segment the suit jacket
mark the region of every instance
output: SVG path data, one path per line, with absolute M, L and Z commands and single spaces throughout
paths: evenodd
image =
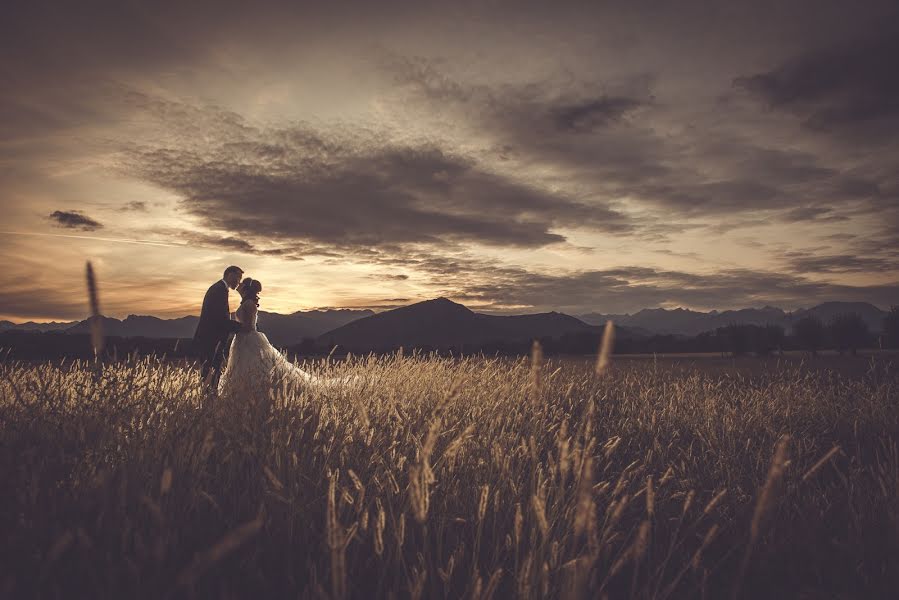
M 212 285 L 205 294 L 200 317 L 198 325 L 194 335 L 195 340 L 212 343 L 226 340 L 229 334 L 240 330 L 240 323 L 231 320 L 228 303 L 228 288 L 224 281 L 220 280 Z

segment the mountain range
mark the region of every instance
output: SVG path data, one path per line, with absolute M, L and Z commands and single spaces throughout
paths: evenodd
M 325 310 L 301 311 L 288 315 L 260 311 L 258 319 L 259 329 L 265 332 L 274 345 L 287 345 L 300 342 L 304 338 L 314 338 L 326 332 L 352 321 L 374 315 L 372 310 L 340 309 L 338 310 Z M 124 337 L 171 338 L 192 338 L 199 319 L 196 315 L 172 319 L 166 319 L 150 316 L 130 315 L 123 320 L 102 316 L 104 333 L 109 336 Z M 0 322 L 0 330 L 23 329 L 33 331 L 62 331 L 73 334 L 90 333 L 90 323 L 86 320 L 80 322 L 47 324 L 48 328 L 42 329 L 35 323 L 16 325 L 6 321 Z
M 35 322 L 31 321 L 23 323 L 16 323 L 4 320 L 0 320 L 0 331 L 12 330 L 23 331 L 43 332 L 54 331 L 62 331 L 70 328 L 77 324 L 77 321 L 67 322 Z
M 501 315 L 477 313 L 462 305 L 442 297 L 379 313 L 368 310 L 316 310 L 282 314 L 259 311 L 259 328 L 278 346 L 296 344 L 308 337 L 327 345 L 338 344 L 350 349 L 369 349 L 424 346 L 445 347 L 498 341 L 513 342 L 538 337 L 557 337 L 569 334 L 598 332 L 609 318 L 615 322 L 621 337 L 642 337 L 656 334 L 695 335 L 734 323 L 765 325 L 771 324 L 782 325 L 788 332 L 796 321 L 806 315 L 814 315 L 826 322 L 838 314 L 852 312 L 859 314 L 873 331 L 881 331 L 885 312 L 869 303 L 827 302 L 811 308 L 787 312 L 775 307 L 703 312 L 684 309 L 645 309 L 633 314 L 612 314 L 590 313 L 576 317 L 556 312 L 520 315 Z M 195 315 L 167 320 L 150 316 L 131 315 L 122 320 L 103 316 L 104 330 L 108 336 L 162 338 L 192 338 L 198 319 Z M 67 333 L 88 333 L 89 322 L 15 323 L 0 320 L 0 330 L 51 331 Z
M 329 346 L 337 345 L 349 350 L 379 350 L 399 347 L 440 347 L 476 345 L 492 342 L 519 342 L 544 337 L 559 337 L 567 334 L 599 332 L 603 327 L 590 325 L 574 317 L 556 312 L 503 316 L 477 313 L 443 297 L 380 313 L 354 321 L 319 336 L 318 341 Z
M 883 327 L 883 322 L 886 312 L 871 304 L 858 302 L 827 302 L 810 308 L 787 312 L 775 307 L 749 308 L 736 310 L 701 312 L 681 308 L 673 309 L 645 309 L 633 314 L 609 314 L 591 313 L 580 315 L 580 319 L 587 323 L 596 324 L 604 323 L 610 319 L 619 324 L 647 332 L 662 334 L 695 335 L 732 324 L 779 325 L 789 332 L 793 324 L 804 316 L 811 315 L 816 316 L 826 323 L 838 314 L 857 313 L 863 318 L 871 331 L 880 331 Z

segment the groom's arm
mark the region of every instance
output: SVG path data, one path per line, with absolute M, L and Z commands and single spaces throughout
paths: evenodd
M 236 333 L 241 331 L 242 327 L 241 322 L 231 319 L 229 314 L 228 328 L 229 326 L 229 333 Z

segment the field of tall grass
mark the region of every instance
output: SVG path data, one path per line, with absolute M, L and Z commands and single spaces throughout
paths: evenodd
M 0 594 L 9 598 L 582 598 L 863 598 L 896 597 L 899 577 L 899 375 L 886 364 L 854 378 L 788 366 L 750 375 L 639 363 L 614 364 L 600 375 L 585 362 L 542 361 L 538 355 L 521 360 L 395 355 L 305 365 L 320 374 L 360 376 L 362 385 L 324 392 L 278 389 L 271 404 L 249 396 L 235 403 L 205 398 L 196 368 L 147 357 L 98 366 L 88 362 L 38 364 L 0 362 L 0 466 L 4 490 L 0 497 Z

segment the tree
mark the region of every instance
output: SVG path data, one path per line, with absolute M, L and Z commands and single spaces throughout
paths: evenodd
M 794 334 L 800 346 L 806 349 L 814 356 L 823 345 L 825 340 L 826 329 L 824 323 L 817 317 L 813 315 L 808 315 L 803 317 L 796 322 L 793 328 Z
M 887 347 L 892 348 L 899 348 L 899 306 L 892 306 L 890 310 L 885 317 L 883 327 Z
M 767 324 L 763 327 L 754 327 L 754 346 L 757 355 L 762 356 L 768 355 L 772 352 L 781 350 L 785 335 L 783 327 L 773 324 Z
M 847 350 L 851 351 L 852 355 L 856 355 L 858 348 L 864 346 L 868 340 L 868 327 L 866 323 L 858 313 L 845 313 L 834 316 L 830 324 L 830 332 L 837 349 L 841 355 Z
M 716 333 L 724 339 L 727 347 L 733 356 L 741 356 L 747 353 L 750 345 L 750 340 L 751 332 L 749 326 L 733 323 L 724 327 L 716 329 Z

